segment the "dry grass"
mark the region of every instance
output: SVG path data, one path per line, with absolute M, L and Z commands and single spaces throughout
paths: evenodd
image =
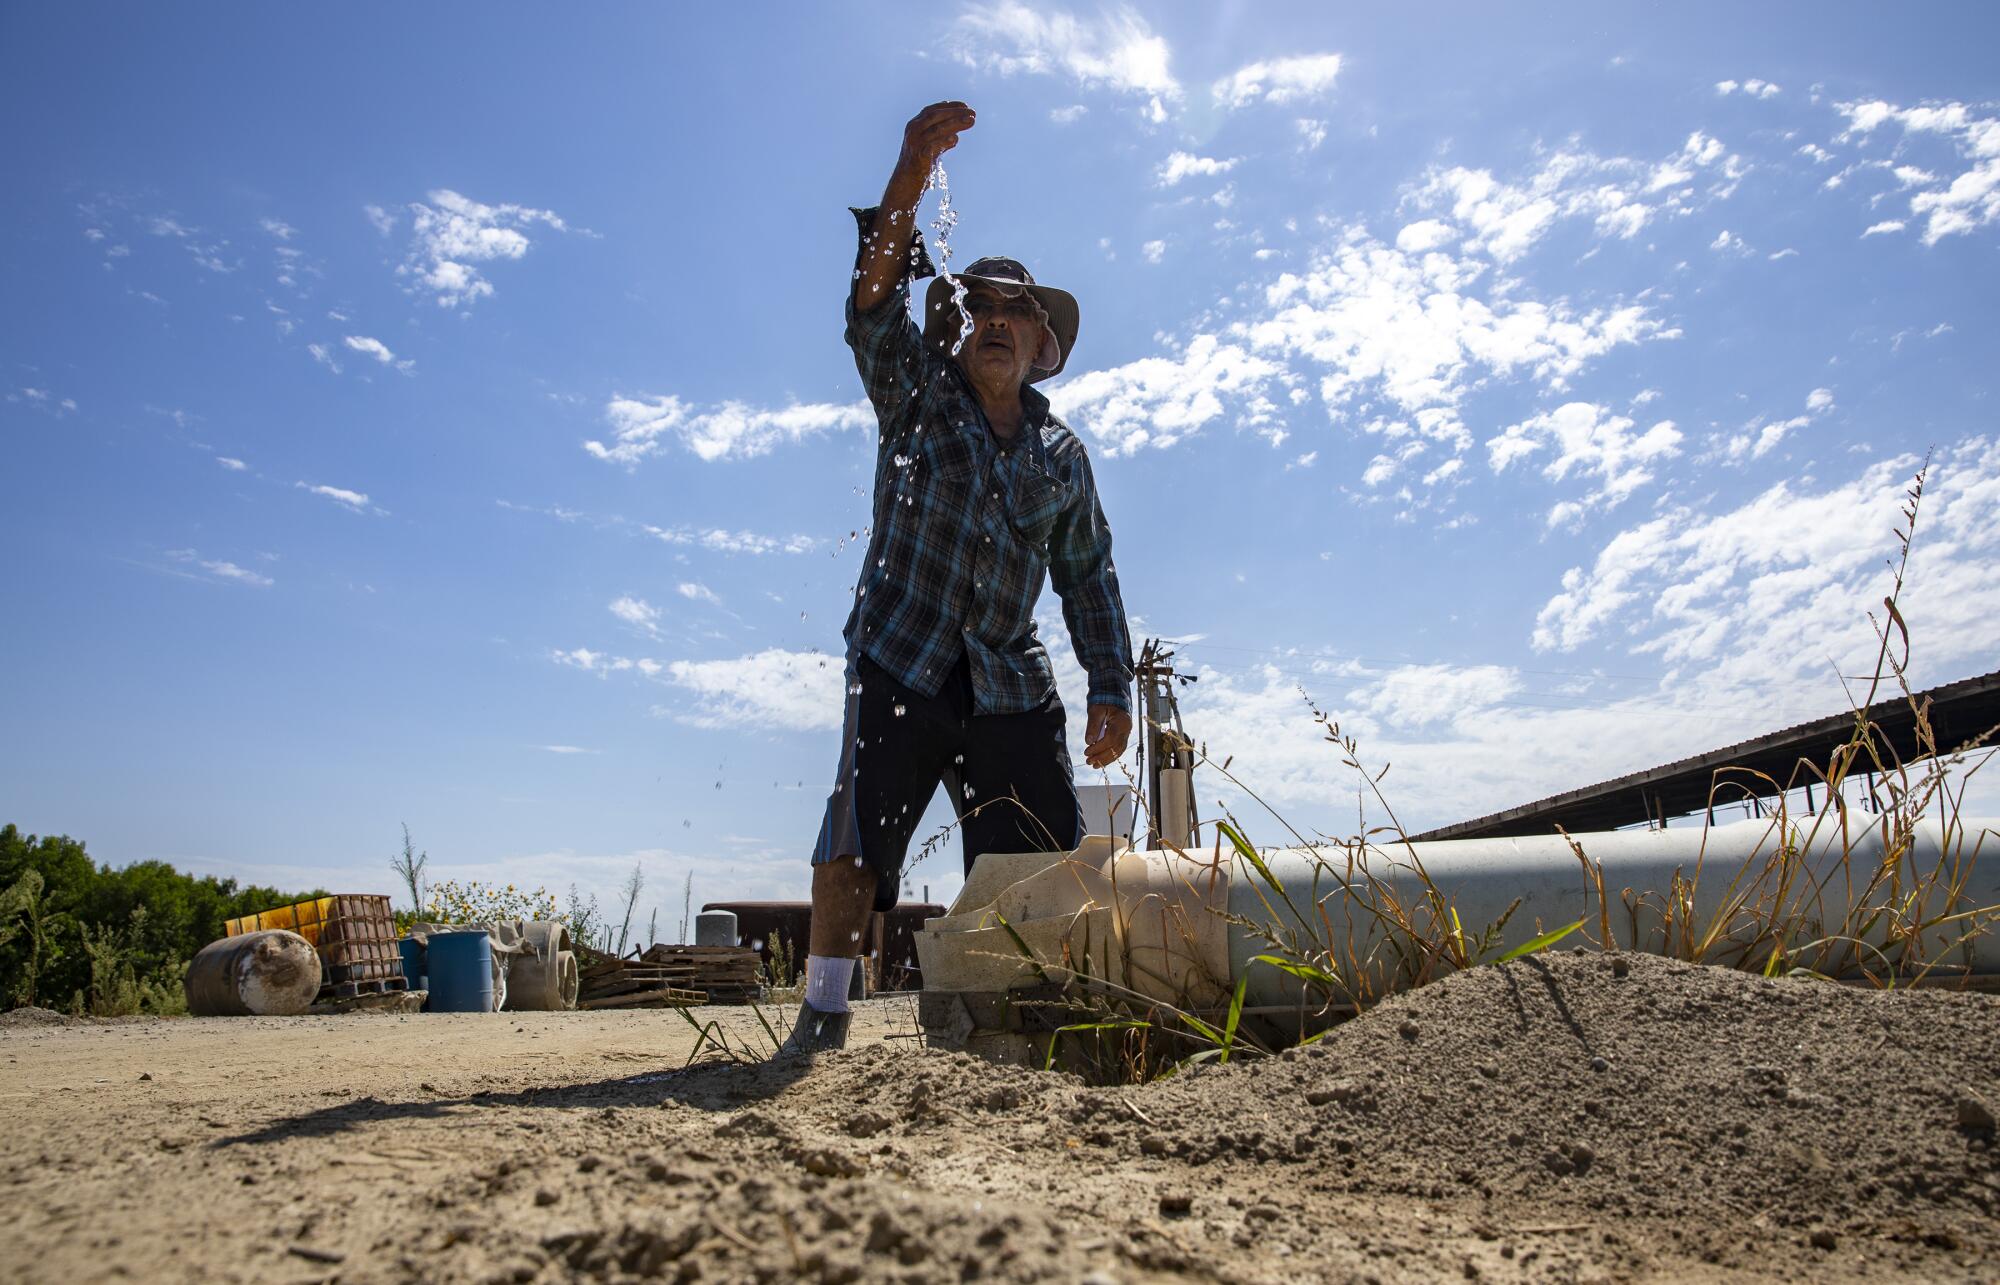
M 1966 891 L 1987 835 L 1968 834 L 1960 818 L 1965 791 L 2000 727 L 1961 745 L 1938 745 L 1927 707 L 1907 681 L 1912 640 L 1900 609 L 1928 464 L 1907 490 L 1890 589 L 1874 623 L 1879 645 L 1870 675 L 1849 697 L 1854 730 L 1823 764 L 1801 760 L 1787 781 L 1735 767 L 1716 772 L 1709 810 L 1746 794 L 1778 797 L 1764 834 L 1748 859 L 1711 862 L 1707 825 L 1697 861 L 1660 890 L 1608 892 L 1601 863 L 1568 834 L 1595 911 L 1501 953 L 1500 942 L 1519 899 L 1491 922 L 1469 926 L 1429 874 L 1381 785 L 1385 772 L 1366 765 L 1355 739 L 1323 710 L 1312 709 L 1327 743 L 1373 798 L 1385 822 L 1342 841 L 1306 836 L 1203 750 L 1189 744 L 1198 762 L 1253 800 L 1312 862 L 1310 887 L 1286 887 L 1234 815 L 1210 822 L 1212 849 L 1196 866 L 1219 872 L 1233 857 L 1247 867 L 1262 913 L 1225 916 L 1263 947 L 1254 962 L 1296 978 L 1305 999 L 1286 1022 L 1245 1007 L 1245 982 L 1239 978 L 1226 1006 L 1160 1003 L 1091 973 L 1088 943 L 1039 961 L 1016 934 L 1014 941 L 1040 971 L 1069 977 L 1060 997 L 1041 1002 L 1054 1017 L 1047 1055 L 1100 1079 L 1142 1081 L 1195 1062 L 1267 1053 L 1317 1035 L 1394 992 L 1425 984 L 1447 973 L 1547 948 L 1575 935 L 1602 949 L 1643 940 L 1675 958 L 1763 973 L 1856 981 L 1883 987 L 1952 980 L 1963 966 L 1948 962 L 1956 949 L 2000 922 L 2000 906 L 1973 904 Z M 1900 701 L 1914 720 L 1917 753 L 1904 758 L 1871 712 Z M 1945 838 L 1941 861 L 1918 860 L 1920 829 L 1935 821 Z M 1878 786 L 1872 813 L 1850 805 L 1847 796 L 1861 773 Z M 1810 783 L 1824 790 L 1825 807 L 1796 815 L 1790 796 Z

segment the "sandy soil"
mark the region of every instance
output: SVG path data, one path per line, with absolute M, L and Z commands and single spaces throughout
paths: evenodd
M 1104 1089 L 919 1048 L 908 1000 L 870 1001 L 851 1047 L 802 1073 L 767 1067 L 682 1067 L 693 1032 L 671 1012 L 39 1023 L 26 1014 L 0 1019 L 0 1273 L 17 1280 L 857 1280 L 2000 1280 L 2000 1164 L 1989 1111 L 2000 1102 L 2000 998 L 1868 993 L 1636 959 L 1565 955 L 1474 971 L 1391 1003 L 1341 1028 L 1317 1048 L 1134 1089 Z M 746 1010 L 701 1011 L 747 1034 Z

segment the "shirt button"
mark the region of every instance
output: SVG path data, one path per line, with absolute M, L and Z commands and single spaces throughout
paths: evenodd
M 984 536 L 984 542 L 988 544 L 992 543 L 990 535 Z

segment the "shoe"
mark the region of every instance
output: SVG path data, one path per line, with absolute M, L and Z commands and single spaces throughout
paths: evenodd
M 812 1057 L 821 1052 L 844 1048 L 852 1015 L 848 1012 L 822 1012 L 803 1000 L 789 1036 L 774 1056 L 774 1060 Z

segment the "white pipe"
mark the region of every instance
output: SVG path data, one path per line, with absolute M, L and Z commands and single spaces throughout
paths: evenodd
M 1613 939 L 1620 948 L 1662 953 L 1666 945 L 1661 910 L 1677 879 L 1694 881 L 1683 912 L 1701 933 L 1727 911 L 1720 944 L 1749 945 L 1747 908 L 1768 901 L 1789 873 L 1783 905 L 1804 911 L 1804 930 L 1791 949 L 1840 929 L 1856 902 L 1869 906 L 1924 890 L 1933 874 L 1942 874 L 1920 903 L 1925 920 L 1945 913 L 1945 884 L 1956 883 L 1960 908 L 2000 908 L 2000 820 L 1960 820 L 1949 831 L 1933 820 L 1918 824 L 1910 846 L 1872 891 L 1867 886 L 1883 863 L 1884 827 L 1877 818 L 1852 813 L 1857 829 L 1843 844 L 1837 816 L 1826 814 L 1789 827 L 1799 856 L 1788 864 L 1775 862 L 1783 837 L 1770 819 L 1711 827 L 1592 833 L 1573 836 L 1592 863 L 1601 863 Z M 1382 946 L 1391 935 L 1380 913 L 1386 897 L 1426 915 L 1418 863 L 1472 938 L 1520 901 L 1491 952 L 1498 953 L 1581 918 L 1594 938 L 1600 924 L 1595 882 L 1562 835 L 1541 837 L 1434 841 L 1407 845 L 1374 845 L 1351 859 L 1347 848 L 1285 849 L 1263 854 L 1265 865 L 1289 894 L 1289 905 L 1241 856 L 1232 857 L 1227 903 L 1232 915 L 1297 931 L 1331 945 L 1336 962 L 1374 957 L 1385 970 L 1369 979 L 1394 986 Z M 1277 1005 L 1296 1003 L 1302 985 L 1287 973 L 1251 960 L 1272 948 L 1238 923 L 1229 932 L 1230 982 L 1247 975 L 1246 1004 Z M 1961 941 L 1972 925 L 1962 921 L 1933 928 L 1921 942 L 1921 958 L 1975 974 L 2000 974 L 2000 946 L 1986 933 Z M 1882 948 L 1885 924 L 1876 925 L 1869 942 Z M 1627 891 L 1641 906 L 1636 916 L 1624 904 Z

